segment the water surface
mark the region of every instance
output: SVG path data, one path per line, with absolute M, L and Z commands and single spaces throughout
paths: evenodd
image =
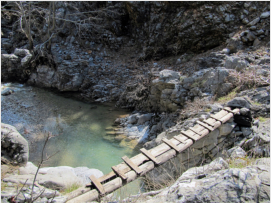
M 125 115 L 130 112 L 120 109 L 116 109 L 113 104 L 101 105 L 84 103 L 70 98 L 65 98 L 43 89 L 17 84 L 10 83 L 6 84 L 2 84 L 2 89 L 8 87 L 15 91 L 10 95 L 1 97 L 1 122 L 15 126 L 20 133 L 29 141 L 30 153 L 29 160 L 35 164 L 39 163 L 45 136 L 44 135 L 45 130 L 56 136 L 49 140 L 46 150 L 48 156 L 53 154 L 58 151 L 58 153 L 47 161 L 44 166 L 69 166 L 73 167 L 86 166 L 90 168 L 95 168 L 100 170 L 105 174 L 111 171 L 111 166 L 116 165 L 122 162 L 121 157 L 125 155 L 129 157 L 136 155 L 138 151 L 134 149 L 134 145 L 131 145 L 129 140 L 126 142 L 114 142 L 106 136 L 106 128 L 111 127 L 114 121 L 117 117 Z

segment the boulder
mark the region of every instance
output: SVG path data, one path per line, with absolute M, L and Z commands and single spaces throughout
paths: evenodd
M 16 128 L 12 126 L 7 124 L 1 123 L 1 158 L 7 159 L 11 164 L 18 165 L 24 165 L 27 163 L 29 155 L 29 149 L 27 140 L 23 137 L 20 134 L 16 129 Z
M 246 153 L 241 147 L 237 146 L 233 148 L 232 148 L 227 151 L 228 156 L 232 159 L 243 158 L 246 156 Z
M 230 134 L 236 125 L 237 124 L 233 122 L 231 123 L 226 123 L 222 125 L 218 128 L 219 130 L 219 136 L 225 136 Z
M 247 66 L 247 62 L 239 57 L 235 56 L 227 56 L 226 60 L 225 61 L 225 68 L 228 69 L 235 69 L 239 71 L 245 69 Z
M 87 184 L 91 182 L 89 176 L 93 175 L 97 178 L 104 176 L 102 172 L 96 169 L 90 169 L 86 167 L 80 167 L 74 168 L 67 166 L 61 166 L 57 167 L 50 167 L 40 168 L 37 176 L 36 181 L 41 185 L 47 188 L 55 190 L 62 190 L 74 184 L 82 186 Z M 26 166 L 19 169 L 21 175 L 12 175 L 7 177 L 3 179 L 4 182 L 21 183 L 23 184 L 26 180 L 28 180 L 26 184 L 29 185 L 33 184 L 34 177 L 37 167 L 30 162 L 28 162 Z
M 212 163 L 203 167 L 192 168 L 185 172 L 172 186 L 168 187 L 155 196 L 146 201 L 141 201 L 144 202 L 152 203 L 159 202 L 180 202 L 184 203 L 191 202 L 230 202 L 234 203 L 245 202 L 270 202 L 270 166 L 264 165 L 254 165 L 243 168 L 228 168 L 224 160 L 220 158 L 220 162 L 224 162 L 218 167 L 218 171 L 211 169 L 219 164 L 217 163 Z
M 163 81 L 165 83 L 174 83 L 180 80 L 180 73 L 170 70 L 164 69 L 166 70 L 164 70 L 159 73 L 159 80 Z
M 241 108 L 246 107 L 244 108 L 250 109 L 252 104 L 246 99 L 243 97 L 237 97 L 233 99 L 226 104 L 226 106 L 234 108 Z
M 138 119 L 137 125 L 141 125 L 150 120 L 152 116 L 152 115 L 150 112 L 149 114 L 145 114 L 141 115 Z

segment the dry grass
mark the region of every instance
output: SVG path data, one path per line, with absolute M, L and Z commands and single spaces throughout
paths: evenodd
M 207 107 L 208 104 L 212 104 L 214 101 L 214 99 L 212 99 L 209 101 L 205 99 L 201 99 L 197 98 L 192 101 L 187 101 L 185 106 L 184 107 L 182 111 L 183 113 L 192 112 L 199 112 L 205 110 L 203 111 L 207 112 L 211 110 Z
M 254 161 L 255 163 L 256 158 L 246 157 L 242 158 L 232 159 L 228 161 L 230 169 L 231 168 L 243 168 L 248 166 L 253 165 Z
M 256 87 L 270 85 L 270 76 L 269 74 L 264 77 L 260 75 L 257 74 L 257 70 L 255 69 L 251 70 L 247 69 L 244 70 L 239 72 L 238 71 L 234 71 L 230 72 L 229 77 L 232 77 L 236 79 L 236 81 L 235 86 L 239 89 L 241 90 L 254 88 Z

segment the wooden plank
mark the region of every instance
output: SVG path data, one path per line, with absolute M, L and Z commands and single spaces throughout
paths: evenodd
M 168 138 L 163 138 L 162 141 L 172 148 L 178 152 L 179 152 L 179 150 L 177 146 L 173 143 L 172 144 L 171 140 L 166 139 Z
M 128 165 L 138 174 L 142 173 L 142 169 L 141 169 L 130 160 L 127 156 L 123 156 L 122 158 L 127 165 Z
M 214 126 L 214 123 L 217 121 L 213 119 L 206 119 L 208 120 L 203 120 L 203 122 L 211 126 Z
M 156 164 L 159 164 L 161 162 L 157 162 L 159 161 L 148 151 L 144 148 L 141 148 L 140 151 L 145 155 Z
M 200 121 L 197 121 L 197 123 L 201 125 L 211 131 L 215 130 L 214 129 L 206 124 Z
M 216 120 L 222 122 L 220 123 L 224 122 L 219 118 L 216 118 L 214 115 L 210 115 L 210 117 Z
M 116 173 L 113 171 L 111 171 L 111 172 L 107 174 L 102 176 L 103 177 L 98 178 L 98 180 L 101 184 L 102 183 L 107 180 L 114 177 L 115 175 L 116 177 Z M 93 184 L 90 183 L 85 186 L 88 187 L 89 187 Z
M 195 133 L 199 135 L 200 136 L 201 136 L 200 132 L 203 130 L 199 131 L 197 128 L 196 130 L 194 125 L 194 127 L 189 127 L 189 131 L 190 130 Z M 205 129 L 204 127 L 203 131 Z M 209 132 L 209 131 L 208 130 L 208 132 Z
M 105 193 L 104 187 L 103 186 L 97 179 L 94 175 L 91 175 L 90 178 L 92 182 L 98 190 L 100 193 L 100 194 L 104 195 Z
M 172 137 L 177 140 L 182 144 L 186 144 L 186 140 L 185 142 L 182 138 L 178 138 L 180 137 L 178 136 L 183 134 L 180 134 L 177 136 Z
M 186 144 L 189 140 L 192 140 L 186 136 L 182 134 L 180 134 L 175 136 L 174 137 L 174 138 L 177 137 L 177 140 L 182 143 Z
M 120 170 L 115 166 L 113 166 L 111 167 L 113 171 L 117 174 L 124 180 L 128 179 L 127 178 L 127 176 Z
M 189 142 L 191 141 L 194 142 L 192 139 L 188 139 L 185 141 L 183 141 L 183 137 L 182 136 L 184 135 L 181 134 L 173 137 L 173 138 L 177 140 L 181 143 L 180 145 L 185 145 Z M 179 144 L 178 147 L 179 148 Z
M 200 137 L 200 136 L 192 131 L 191 130 L 192 133 L 187 132 L 189 131 L 184 132 L 186 131 L 181 131 L 181 133 L 189 138 L 190 138 L 195 141 L 196 141 L 201 138 Z
M 224 110 L 221 110 L 221 111 L 217 113 L 214 115 L 211 116 L 214 118 L 218 118 L 219 119 L 223 117 L 227 114 L 228 114 L 228 111 Z

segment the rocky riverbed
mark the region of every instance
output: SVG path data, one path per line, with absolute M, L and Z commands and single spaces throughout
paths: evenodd
M 1 25 L 1 81 L 15 81 L 71 95 L 75 98 L 88 102 L 96 101 L 100 103 L 112 101 L 119 107 L 129 109 L 130 113 L 115 120 L 115 126 L 103 126 L 107 133 L 104 139 L 111 142 L 117 142 L 133 148 L 140 142 L 148 149 L 160 144 L 162 138 L 169 138 L 192 126 L 199 120 L 203 120 L 226 106 L 242 109 L 240 113 L 204 141 L 207 146 L 198 145 L 188 150 L 181 161 L 176 158 L 172 162 L 154 170 L 151 174 L 159 180 L 163 180 L 162 173 L 164 167 L 170 174 L 175 164 L 184 166 L 176 179 L 180 176 L 176 183 L 164 190 L 156 197 L 148 197 L 147 202 L 162 201 L 184 202 L 217 201 L 227 202 L 238 201 L 270 201 L 269 188 L 271 184 L 263 179 L 271 179 L 264 173 L 270 170 L 263 162 L 268 162 L 270 154 L 270 2 L 248 1 L 240 2 L 134 2 L 63 2 L 47 3 L 41 2 L 16 4 L 12 2 L 4 2 Z M 45 119 L 32 117 L 34 106 L 40 106 L 40 113 L 45 115 L 58 113 L 58 108 L 42 108 L 43 102 L 33 104 L 31 100 L 35 101 L 35 95 L 25 103 L 20 102 L 20 98 L 15 99 L 16 89 L 6 89 L 2 94 L 2 99 L 9 100 L 20 116 L 20 124 L 14 124 L 18 131 L 27 138 L 32 130 L 23 119 L 26 114 L 37 125 Z M 26 18 L 24 24 L 28 24 L 29 31 L 18 23 L 19 17 L 27 14 L 30 8 L 34 9 L 35 18 Z M 202 168 L 188 168 L 205 165 L 210 167 L 216 165 L 217 170 L 197 175 L 193 172 Z M 9 113 L 7 104 L 3 103 L 2 108 L 3 118 L 12 119 L 14 115 Z M 189 152 L 193 152 L 193 162 L 184 159 Z M 235 160 L 245 168 L 230 165 Z M 263 157 L 248 165 L 244 164 L 250 160 Z M 220 195 L 213 196 L 207 190 Z M 66 201 L 61 196 L 58 202 Z M 53 19 L 53 23 L 48 23 L 48 19 Z M 76 169 L 70 169 L 74 175 Z M 39 143 L 35 140 L 30 145 Z M 188 169 L 187 174 L 180 175 Z M 9 186 L 14 188 L 13 184 L 9 182 Z M 186 190 L 190 195 L 182 193 Z

